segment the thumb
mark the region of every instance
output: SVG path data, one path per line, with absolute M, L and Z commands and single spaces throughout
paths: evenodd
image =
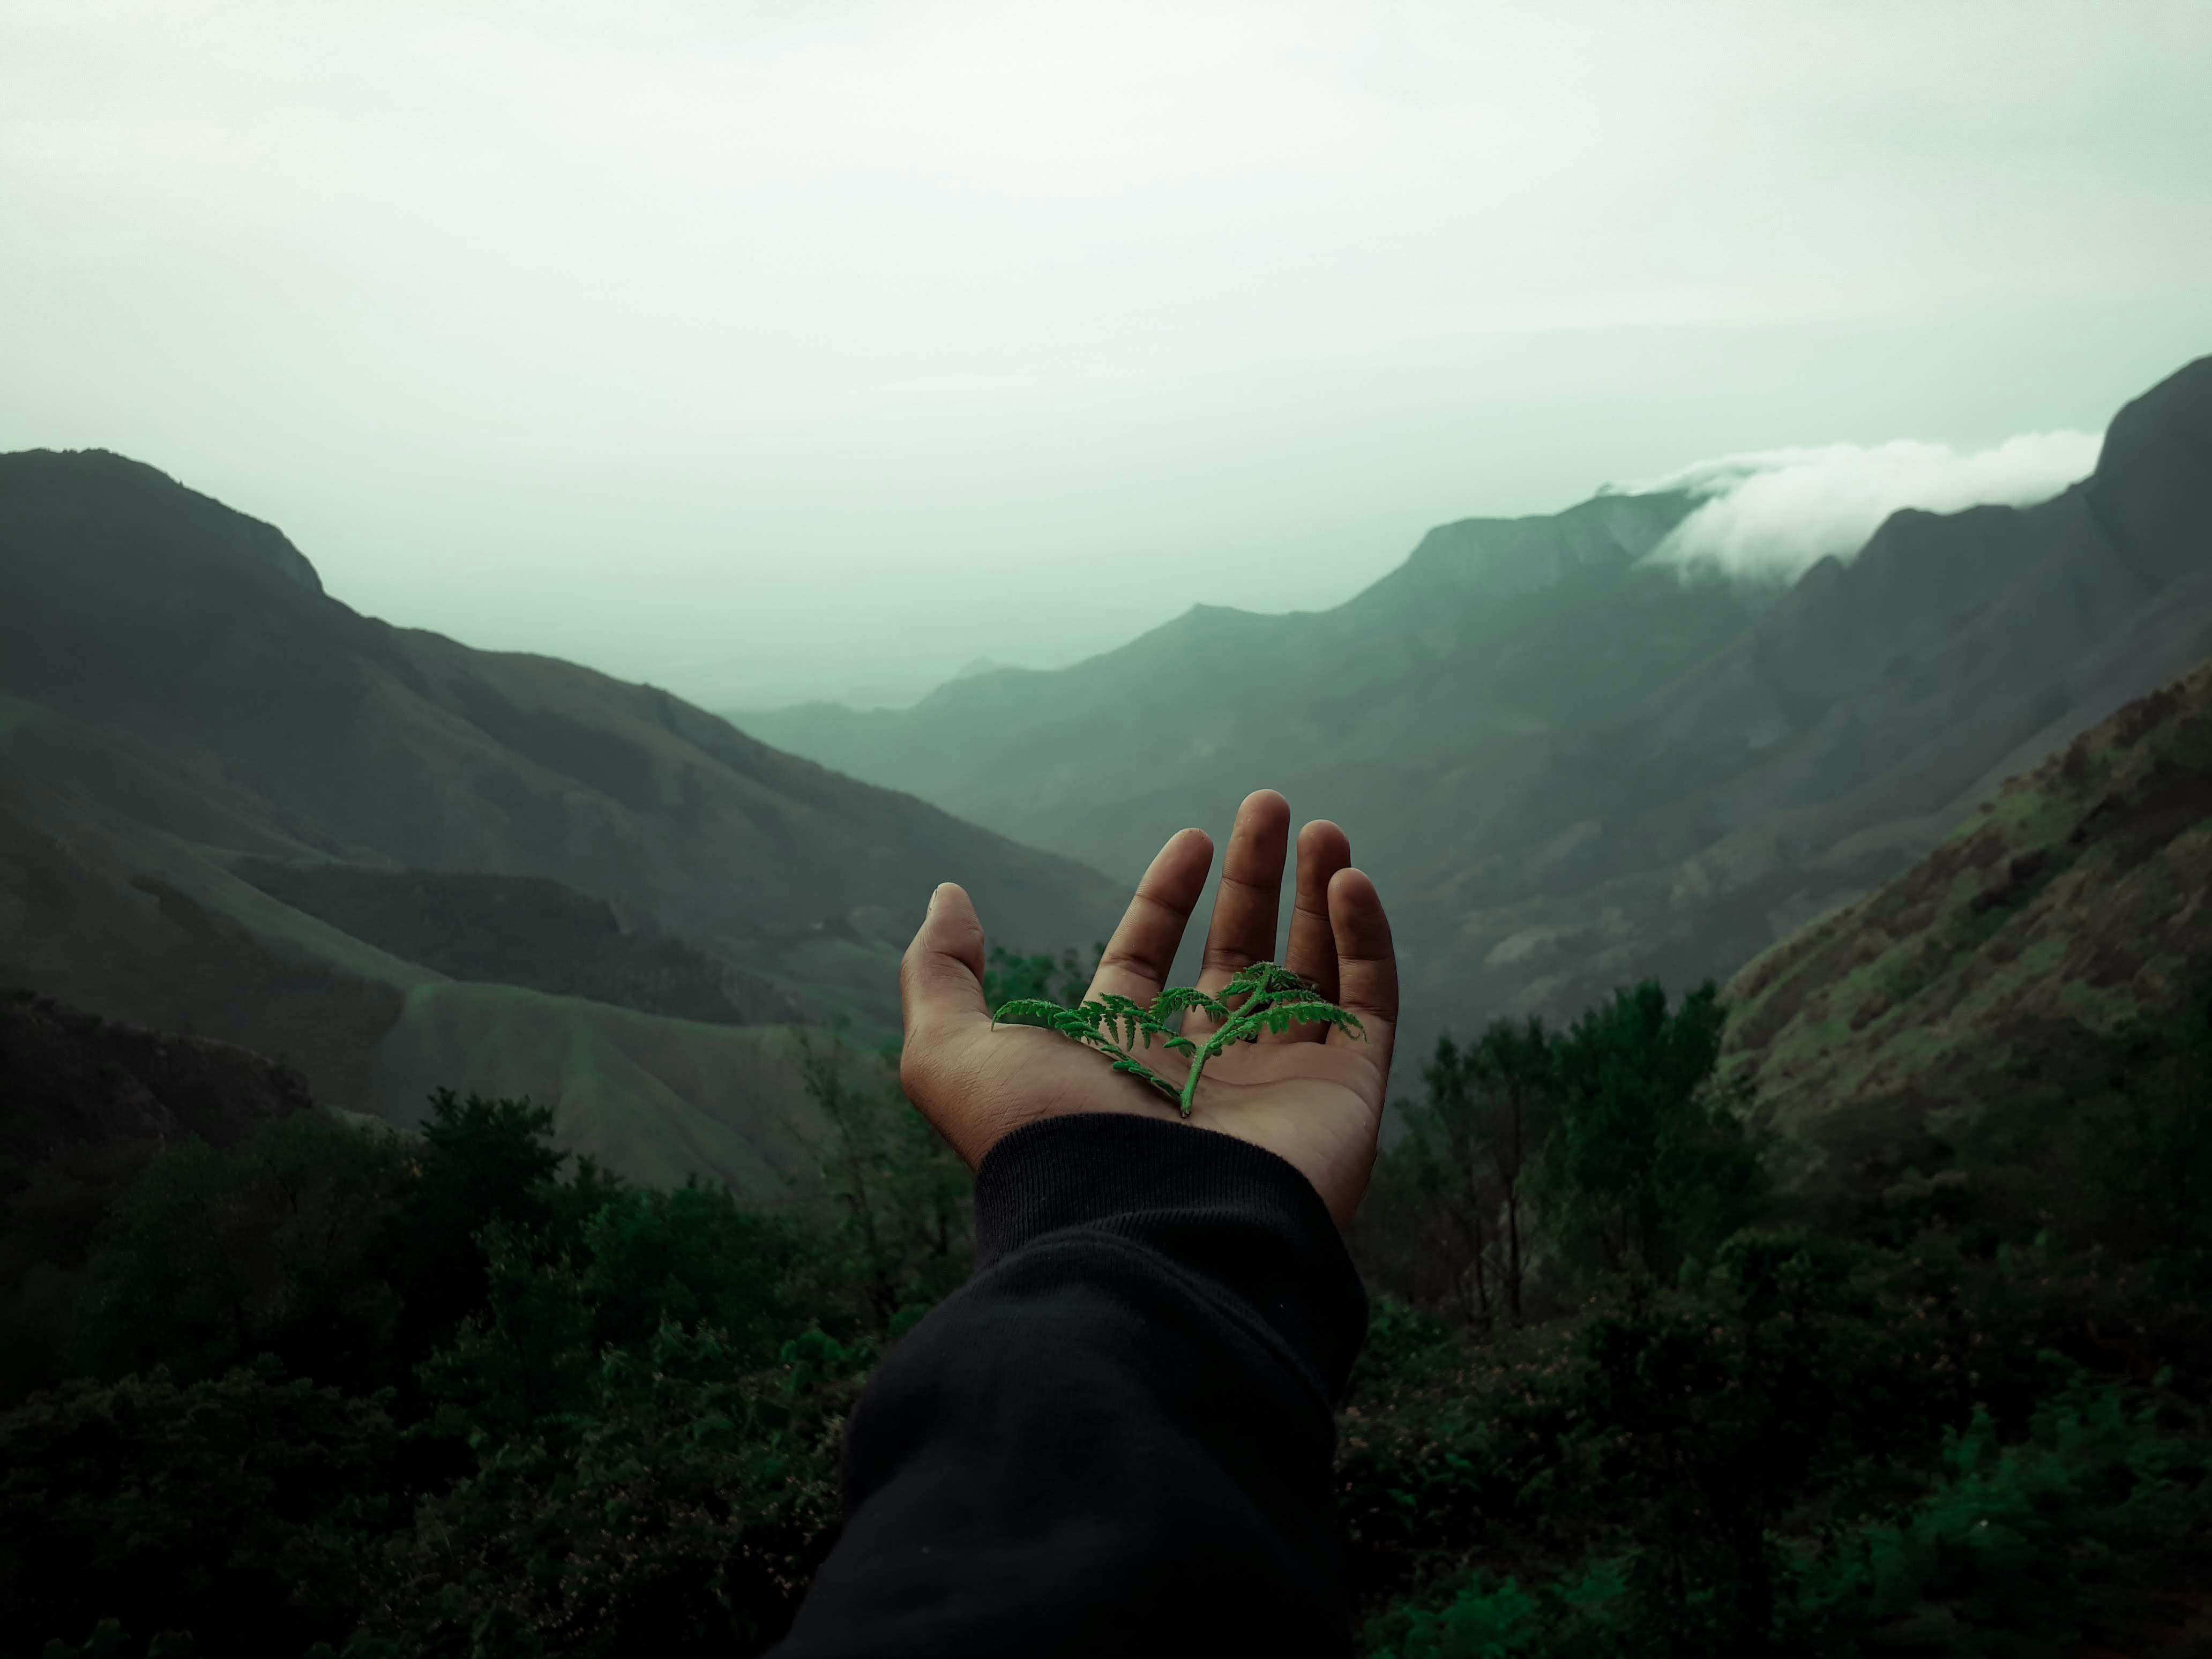
M 927 913 L 901 963 L 901 987 L 903 1024 L 909 1039 L 926 1024 L 988 1014 L 981 983 L 985 963 L 985 934 L 970 899 L 961 886 L 950 882 L 940 884 L 933 893 Z

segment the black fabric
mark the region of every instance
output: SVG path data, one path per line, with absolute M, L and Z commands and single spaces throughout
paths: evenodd
M 931 1314 L 886 1359 L 854 1416 L 847 1444 L 847 1525 L 779 1654 L 788 1659 L 839 1656 L 1159 1653 L 1345 1654 L 1352 1639 L 1330 1487 L 1334 1400 L 1365 1328 L 1365 1296 L 1326 1209 L 1305 1177 L 1275 1155 L 1196 1127 L 1130 1115 L 1089 1115 L 1043 1121 L 1009 1135 L 986 1157 L 976 1178 L 979 1269 L 968 1285 Z

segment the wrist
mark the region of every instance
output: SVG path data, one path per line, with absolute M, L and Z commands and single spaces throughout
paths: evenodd
M 1269 1328 L 1328 1398 L 1340 1393 L 1365 1328 L 1366 1297 L 1328 1207 L 1308 1178 L 1288 1161 L 1249 1141 L 1197 1126 L 1134 1114 L 1098 1112 L 1045 1119 L 1009 1132 L 993 1146 L 976 1170 L 978 1272 L 1035 1243 L 1074 1231 L 1104 1231 L 1158 1253 L 1245 1307 Z

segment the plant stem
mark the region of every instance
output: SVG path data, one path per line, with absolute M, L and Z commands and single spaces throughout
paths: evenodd
M 1264 1012 L 1286 994 L 1279 993 L 1253 994 L 1194 1056 L 1189 1073 L 1179 1097 L 1183 1117 L 1189 1118 L 1194 1109 L 1195 1090 L 1206 1060 L 1225 1049 L 1231 1041 L 1241 1040 L 1243 1030 L 1249 1029 L 1255 1016 Z

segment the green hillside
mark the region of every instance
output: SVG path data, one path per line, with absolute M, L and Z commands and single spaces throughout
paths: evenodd
M 311 565 L 277 533 L 137 464 L 100 453 L 0 455 L 0 978 L 116 1019 L 220 1037 L 296 1064 L 323 1102 L 410 1123 L 436 1086 L 531 1094 L 553 1108 L 563 1141 L 643 1178 L 706 1173 L 765 1196 L 806 1172 L 807 1118 L 787 1057 L 793 1024 L 846 1017 L 869 1039 L 896 1030 L 896 961 L 929 889 L 949 878 L 968 884 L 1003 943 L 1048 948 L 1102 936 L 1123 895 L 1096 872 L 964 824 L 938 809 L 773 750 L 666 694 L 545 658 L 489 653 L 361 617 L 323 593 Z
M 2138 1022 L 2169 1019 L 2212 977 L 2212 665 L 2130 704 L 1996 793 L 1911 871 L 1796 933 L 1743 969 L 1729 984 L 1729 1059 L 1780 1126 L 1814 1154 L 1830 1183 L 1864 1183 L 1887 1172 L 1945 1170 L 1962 1140 L 2006 1130 L 2026 1096 L 2085 1084 L 2075 1073 L 2112 1036 Z
M 2185 1656 L 2212 1641 L 2202 1568 L 2212 1542 L 2212 957 L 2203 911 L 2212 849 L 2212 665 L 2126 708 L 1996 794 L 1917 867 L 1753 963 L 1727 994 L 1626 987 L 1563 1025 L 1500 1020 L 1409 1067 L 1407 1131 L 1382 1155 L 1352 1238 L 1373 1313 L 1338 1425 L 1331 1486 L 1362 1652 L 1377 1659 Z M 400 968 L 378 1062 L 514 1079 L 563 1103 L 562 1140 L 645 1177 L 623 1185 L 557 1156 L 545 1115 L 447 1095 L 415 1139 L 312 1110 L 297 1078 L 232 1048 L 112 1027 L 31 999 L 0 997 L 0 1062 L 32 1109 L 0 1124 L 0 1594 L 23 1611 L 0 1653 L 54 1656 L 236 1654 L 714 1654 L 771 1651 L 836 1538 L 842 1431 L 872 1370 L 972 1268 L 971 1181 L 882 1077 L 843 1061 L 816 1201 L 761 1206 L 677 1177 L 703 1164 L 771 1189 L 789 1174 L 770 1112 L 716 1110 L 716 1087 L 780 1063 L 776 1028 L 677 1020 Z

